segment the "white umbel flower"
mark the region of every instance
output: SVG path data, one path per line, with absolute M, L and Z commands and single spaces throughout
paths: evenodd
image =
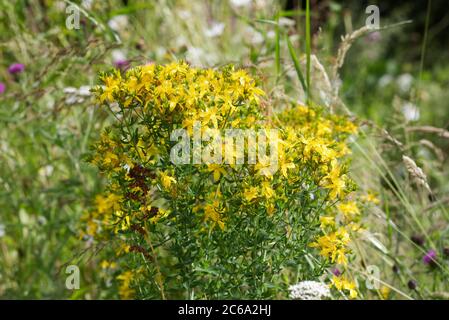
M 322 300 L 326 298 L 330 298 L 330 292 L 329 287 L 325 284 L 320 282 L 314 281 L 303 281 L 289 287 L 290 295 L 290 299 L 303 300 Z

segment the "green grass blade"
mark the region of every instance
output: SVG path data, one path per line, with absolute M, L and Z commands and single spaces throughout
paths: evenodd
M 419 96 L 419 91 L 422 79 L 423 72 L 424 66 L 425 55 L 426 55 L 427 42 L 429 27 L 430 15 L 432 3 L 432 0 L 428 0 L 427 5 L 427 6 L 424 35 L 423 40 L 421 46 L 421 56 L 420 61 L 419 72 L 417 88 L 415 96 L 415 101 L 419 99 L 416 98 Z
M 280 35 L 279 18 L 279 14 L 277 14 L 276 17 L 275 37 L 275 59 L 276 71 L 276 75 L 278 78 L 281 72 L 280 53 Z
M 310 0 L 307 0 L 306 3 L 306 82 L 308 90 L 307 91 L 307 100 L 311 100 L 310 85 L 311 60 L 310 58 L 311 56 L 311 32 L 310 11 Z
M 304 77 L 301 71 L 299 61 L 295 52 L 295 50 L 287 34 L 286 36 L 286 40 L 288 47 L 289 53 L 291 57 L 299 80 L 303 88 L 306 93 L 308 92 L 307 87 L 305 82 Z

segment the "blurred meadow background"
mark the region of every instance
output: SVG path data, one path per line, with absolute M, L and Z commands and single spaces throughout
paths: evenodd
M 89 89 L 98 83 L 98 72 L 114 67 L 122 69 L 149 63 L 167 63 L 181 59 L 196 67 L 219 67 L 230 63 L 246 69 L 261 81 L 270 108 L 274 111 L 291 102 L 305 102 L 305 94 L 297 69 L 307 76 L 314 103 L 350 116 L 360 126 L 360 135 L 352 143 L 353 156 L 351 176 L 376 204 L 362 212 L 365 233 L 352 244 L 357 257 L 351 264 L 351 272 L 360 279 L 366 279 L 375 266 L 382 289 L 369 291 L 360 280 L 360 299 L 449 299 L 449 164 L 447 159 L 449 147 L 449 5 L 444 0 L 412 1 L 310 1 L 310 31 L 306 26 L 306 1 L 244 0 L 215 1 L 211 0 L 108 0 L 102 1 L 0 0 L 0 299 L 84 299 L 118 298 L 109 292 L 102 276 L 101 261 L 86 239 L 79 238 L 80 220 L 104 184 L 97 170 L 85 161 L 91 145 L 111 120 L 111 115 L 96 106 Z M 65 286 L 65 265 L 78 264 L 82 277 L 80 290 L 70 291 Z M 380 30 L 364 30 L 368 4 L 380 7 Z M 71 29 L 66 26 L 71 7 L 79 9 L 80 27 Z

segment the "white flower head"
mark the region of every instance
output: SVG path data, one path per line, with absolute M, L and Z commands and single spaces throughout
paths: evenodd
M 90 93 L 91 86 L 84 85 L 79 88 L 71 87 L 66 87 L 62 90 L 66 96 L 66 98 L 65 103 L 69 105 L 77 104 L 78 103 L 82 103 L 85 99 L 87 97 L 91 96 L 91 91 Z
M 84 8 L 88 10 L 90 10 L 91 9 L 93 4 L 93 0 L 82 0 L 81 5 Z
M 329 287 L 325 284 L 321 282 L 313 281 L 303 281 L 289 287 L 290 295 L 290 299 L 303 300 L 322 300 L 330 297 L 330 292 Z
M 113 30 L 117 32 L 123 30 L 128 24 L 128 16 L 126 15 L 119 15 L 115 16 L 108 21 L 108 26 Z
M 231 5 L 234 7 L 238 8 L 242 7 L 246 7 L 250 5 L 251 4 L 251 0 L 230 0 Z
M 119 49 L 114 49 L 116 50 L 112 50 L 111 54 L 113 62 L 115 63 L 119 61 L 123 61 L 127 60 L 127 58 L 125 52 Z
M 91 87 L 92 86 L 83 85 L 85 86 L 81 86 L 78 91 L 78 94 L 82 96 L 91 96 L 91 91 L 90 93 Z
M 206 37 L 211 38 L 216 37 L 222 35 L 225 27 L 225 24 L 223 23 L 213 23 L 209 29 L 205 30 L 205 33 Z
M 271 31 L 268 31 L 266 35 L 267 35 L 267 38 L 272 39 L 274 39 L 276 35 L 276 32 L 273 30 L 269 30 Z
M 417 106 L 412 103 L 408 102 L 402 106 L 402 112 L 407 122 L 420 120 L 419 119 L 420 117 L 420 112 Z
M 260 44 L 264 42 L 264 38 L 262 34 L 250 26 L 248 26 L 243 30 L 244 34 L 243 34 L 246 40 L 253 45 L 256 45 Z
M 167 52 L 166 48 L 162 47 L 157 47 L 155 50 L 156 57 L 163 57 Z
M 63 90 L 64 93 L 67 94 L 76 94 L 77 92 L 77 88 L 73 87 L 65 87 Z
M 389 74 L 385 74 L 379 79 L 378 84 L 378 86 L 382 88 L 386 87 L 387 86 L 393 82 L 393 76 Z
M 401 92 L 406 93 L 410 90 L 413 82 L 413 77 L 412 75 L 408 73 L 404 73 L 399 76 L 396 81 L 399 88 Z
M 193 46 L 188 48 L 186 55 L 187 60 L 193 65 L 197 66 L 201 66 L 204 59 L 205 53 L 203 49 L 198 47 L 193 47 Z
M 47 165 L 42 167 L 41 167 L 38 172 L 39 176 L 44 177 L 49 177 L 53 174 L 54 168 L 52 165 Z
M 280 18 L 279 19 L 279 25 L 283 27 L 291 27 L 295 26 L 295 22 L 294 20 L 289 18 L 282 17 Z

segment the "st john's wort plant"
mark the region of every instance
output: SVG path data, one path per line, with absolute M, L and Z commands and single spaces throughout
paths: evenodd
M 360 212 L 353 195 L 356 187 L 348 174 L 349 158 L 348 137 L 357 131 L 356 126 L 345 117 L 330 114 L 320 108 L 299 105 L 285 106 L 284 111 L 268 114 L 263 92 L 256 81 L 245 71 L 229 66 L 217 70 L 193 68 L 181 61 L 165 65 L 147 65 L 123 71 L 114 70 L 100 75 L 101 85 L 93 89 L 100 105 L 109 108 L 116 121 L 103 132 L 100 140 L 96 143 L 90 160 L 105 176 L 108 184 L 103 193 L 96 196 L 94 208 L 84 216 L 83 237 L 102 246 L 104 276 L 111 282 L 111 297 L 117 294 L 123 298 L 288 298 L 288 286 L 297 282 L 322 278 L 337 291 L 354 299 L 357 295 L 356 285 L 344 271 L 351 258 L 350 239 L 360 228 Z M 243 143 L 225 138 L 228 129 L 257 133 L 243 136 Z M 182 164 L 172 160 L 179 155 L 177 147 L 182 141 L 187 142 Z M 328 277 L 330 266 L 338 266 L 343 271 L 338 276 Z M 260 139 L 267 142 L 262 153 Z M 173 139 L 173 132 L 182 132 Z

